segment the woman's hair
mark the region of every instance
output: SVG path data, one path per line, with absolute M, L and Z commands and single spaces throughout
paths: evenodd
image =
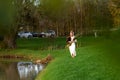
M 74 32 L 75 31 L 71 30 L 70 33 L 74 34 Z

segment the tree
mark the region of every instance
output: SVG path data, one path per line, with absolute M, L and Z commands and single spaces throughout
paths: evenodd
M 100 29 L 104 29 L 108 30 L 109 28 L 113 27 L 113 23 L 119 25 L 119 1 L 115 0 L 40 0 L 40 4 L 36 6 L 37 5 L 34 5 L 36 0 L 6 0 L 4 1 L 0 1 L 0 34 L 4 36 L 4 39 L 2 43 L 3 45 L 3 47 L 10 48 L 15 48 L 16 46 L 16 34 L 18 30 L 21 26 L 25 28 L 25 26 L 30 26 L 29 29 L 29 31 L 44 31 L 50 29 L 52 29 L 56 31 L 57 32 L 57 36 L 59 36 L 67 34 L 71 29 L 75 31 L 76 32 L 87 33 L 87 34 L 95 29 L 99 30 Z M 115 6 L 112 5 L 114 4 Z
M 113 18 L 114 22 L 114 26 L 116 27 L 120 27 L 120 1 L 118 0 L 110 0 L 108 3 L 108 7 L 111 14 Z
M 16 14 L 14 2 L 16 1 L 13 0 L 7 0 L 3 1 L 0 1 L 0 17 L 1 15 L 0 24 L 0 31 L 1 29 L 0 34 L 2 34 L 3 37 L 4 35 L 4 39 L 2 43 L 1 47 L 8 48 L 15 48 L 16 46 L 15 40 L 16 38 L 15 39 L 17 28 L 16 24 L 17 25 L 16 20 L 16 16 L 15 12 Z
M 0 46 L 2 48 L 16 48 L 16 43 L 17 33 L 19 29 L 20 26 L 21 28 L 21 25 L 28 25 L 33 27 L 33 29 L 37 27 L 36 26 L 40 25 L 39 24 L 39 15 L 38 15 L 34 4 L 33 3 L 35 2 L 25 1 L 23 4 L 23 0 L 6 0 L 4 1 L 0 1 L 0 18 L 1 16 L 0 21 L 0 33 L 4 38 Z

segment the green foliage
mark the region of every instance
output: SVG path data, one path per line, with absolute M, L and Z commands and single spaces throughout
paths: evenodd
M 48 15 L 52 20 L 52 18 L 56 20 L 57 18 L 57 20 L 63 18 L 66 13 L 65 14 L 66 7 L 67 9 L 66 5 L 66 1 L 64 0 L 44 0 L 40 1 L 43 2 L 41 4 L 45 14 Z
M 15 6 L 14 5 L 12 2 L 14 1 L 12 0 L 4 0 L 6 1 L 1 1 L 0 4 L 0 14 L 1 20 L 0 18 L 1 24 L 6 25 L 11 25 L 9 24 L 13 23 L 14 19 L 15 18 L 13 18 L 15 14 L 14 13 Z
M 100 29 L 104 30 L 104 29 L 108 30 L 108 29 L 113 27 L 113 18 L 108 8 L 108 0 L 93 1 L 87 0 L 88 1 L 84 2 L 83 8 L 85 11 L 85 16 L 86 14 L 84 21 L 85 19 L 85 24 L 82 24 L 86 26 L 84 27 L 87 27 L 91 29 L 91 28 L 94 29 L 100 30 Z
M 7 33 L 8 32 L 12 29 L 13 29 L 13 28 L 12 24 L 13 25 L 15 21 L 15 5 L 13 4 L 14 0 L 5 0 L 3 1 L 4 0 L 0 1 L 0 31 L 1 29 L 0 33 L 3 34 Z

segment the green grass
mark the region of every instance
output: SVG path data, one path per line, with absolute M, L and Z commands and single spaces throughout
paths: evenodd
M 17 41 L 19 50 L 20 49 L 24 49 L 37 50 L 46 50 L 56 49 L 60 48 L 58 49 L 63 49 L 65 47 L 66 41 L 65 43 L 65 38 L 34 38 L 30 39 L 18 39 Z
M 0 51 L 0 55 L 4 55 L 8 54 L 15 55 L 20 55 L 24 56 L 29 57 L 33 60 L 36 59 L 40 59 L 50 54 L 52 55 L 54 59 L 49 63 L 43 71 L 39 73 L 39 74 L 36 78 L 36 80 L 120 80 L 120 63 L 119 65 L 120 57 L 120 43 L 119 45 L 120 38 L 114 36 L 115 35 L 119 33 L 114 33 L 113 35 L 112 33 L 112 37 L 107 38 L 103 37 L 93 38 L 95 37 L 86 37 L 78 38 L 77 56 L 73 59 L 74 58 L 71 58 L 69 51 L 65 46 L 66 42 L 64 37 L 62 38 L 49 39 L 45 38 L 26 39 L 19 39 L 17 40 L 18 48 L 15 50 L 2 50 Z
M 105 42 L 104 40 L 103 44 L 94 45 L 83 47 L 77 49 L 77 57 L 73 59 L 69 56 L 69 52 L 63 50 L 59 51 L 59 54 L 63 54 L 61 56 L 57 57 L 41 72 L 36 79 L 37 80 L 120 80 L 120 67 L 119 63 L 120 53 L 119 47 L 120 49 L 120 43 L 119 45 L 115 45 L 117 44 L 115 41 L 113 45 L 113 42 L 109 40 L 110 41 Z

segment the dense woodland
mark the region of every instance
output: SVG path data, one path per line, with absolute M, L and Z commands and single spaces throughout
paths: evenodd
M 89 34 L 95 31 L 108 30 L 112 28 L 118 28 L 120 25 L 120 1 L 118 0 L 3 0 L 1 1 L 0 2 L 0 35 L 4 38 L 0 45 L 1 45 L 1 49 L 2 47 L 9 48 L 16 48 L 16 34 L 21 30 L 33 32 L 40 32 L 48 30 L 55 30 L 57 36 L 65 36 L 70 32 L 68 31 L 73 30 L 77 33 L 81 33 L 81 35 L 88 34 Z

